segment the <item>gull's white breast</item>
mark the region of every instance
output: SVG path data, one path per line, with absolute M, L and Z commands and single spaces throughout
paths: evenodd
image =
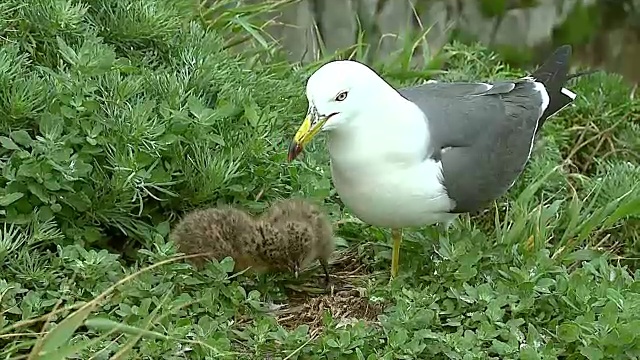
M 431 160 L 427 160 L 416 166 L 405 168 L 387 168 L 370 163 L 363 163 L 358 166 L 351 164 L 345 167 L 341 164 L 339 159 L 334 159 L 331 164 L 333 181 L 337 191 L 345 205 L 361 220 L 375 226 L 395 228 L 429 225 L 435 223 L 449 221 L 455 216 L 447 212 L 453 205 L 438 177 L 441 173 L 440 164 Z
M 454 205 L 448 196 L 442 182 L 442 168 L 440 163 L 426 156 L 430 138 L 423 113 L 413 105 L 406 102 L 379 108 L 368 116 L 352 119 L 350 125 L 328 133 L 328 142 L 333 180 L 337 191 L 345 205 L 362 221 L 375 226 L 397 228 L 429 225 L 438 222 L 447 222 L 456 217 L 448 212 Z M 393 109 L 394 113 L 385 113 L 387 109 Z

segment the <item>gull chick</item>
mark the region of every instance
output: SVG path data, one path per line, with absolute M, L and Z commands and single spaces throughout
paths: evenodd
M 233 258 L 235 262 L 234 270 L 238 271 L 251 267 L 253 271 L 262 272 L 269 269 L 267 264 L 262 261 L 263 256 L 259 256 L 259 249 L 264 241 L 264 237 L 277 238 L 279 234 L 272 234 L 277 231 L 272 227 L 258 226 L 252 216 L 241 210 L 227 206 L 226 207 L 199 209 L 188 213 L 175 227 L 170 235 L 170 239 L 176 243 L 179 251 L 188 255 L 203 253 L 209 253 L 205 256 L 190 259 L 197 268 L 201 268 L 208 259 L 215 259 L 219 261 L 228 256 Z
M 323 268 L 326 284 L 330 281 L 328 270 L 328 261 L 335 248 L 331 223 L 325 213 L 312 203 L 299 199 L 287 199 L 279 201 L 270 207 L 262 216 L 260 221 L 274 228 L 280 233 L 280 238 L 271 240 L 265 235 L 264 252 L 266 256 L 266 261 L 274 265 L 279 264 L 293 271 L 296 277 L 301 269 L 305 268 L 317 259 Z

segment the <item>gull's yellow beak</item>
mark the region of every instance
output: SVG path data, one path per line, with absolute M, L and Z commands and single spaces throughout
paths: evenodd
M 296 133 L 289 147 L 288 156 L 288 161 L 292 161 L 294 159 L 302 152 L 304 148 L 321 129 L 328 119 L 328 117 L 326 116 L 319 115 L 313 106 L 309 111 L 303 122 Z

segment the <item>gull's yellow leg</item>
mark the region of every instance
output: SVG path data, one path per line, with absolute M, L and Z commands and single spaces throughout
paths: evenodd
M 391 278 L 395 278 L 398 274 L 399 262 L 399 256 L 400 246 L 402 238 L 402 229 L 391 229 L 391 235 L 393 242 L 392 260 L 391 269 Z

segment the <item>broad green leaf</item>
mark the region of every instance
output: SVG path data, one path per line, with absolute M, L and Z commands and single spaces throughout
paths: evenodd
M 206 108 L 198 97 L 192 95 L 187 98 L 187 105 L 192 115 L 198 118 L 200 118 L 202 113 L 206 110 Z
M 249 122 L 252 127 L 256 127 L 258 125 L 260 118 L 257 112 L 255 104 L 246 104 L 245 109 L 244 116 Z
M 56 139 L 62 134 L 63 130 L 63 123 L 60 117 L 56 116 L 48 115 L 50 116 L 45 116 L 41 119 L 39 124 L 40 130 L 45 136 L 52 139 Z
M 221 269 L 227 273 L 231 273 L 235 267 L 235 263 L 233 258 L 229 256 L 227 256 L 219 262 Z
M 19 150 L 20 148 L 14 141 L 9 138 L 5 136 L 0 136 L 0 145 L 6 149 L 11 150 Z
M 536 349 L 528 345 L 526 345 L 520 349 L 520 360 L 540 360 L 541 358 Z
M 71 64 L 74 65 L 76 64 L 78 60 L 78 56 L 74 50 L 69 46 L 66 43 L 61 37 L 57 37 L 56 39 L 58 44 L 59 50 L 59 52 L 65 60 L 66 61 Z
M 351 342 L 350 332 L 345 330 L 343 331 L 340 332 L 339 340 L 340 338 L 340 343 L 343 347 L 347 347 Z
M 171 228 L 170 223 L 169 221 L 163 221 L 156 226 L 156 230 L 164 237 L 168 236 L 170 232 Z
M 602 253 L 598 251 L 590 249 L 581 249 L 573 252 L 564 257 L 564 260 L 568 262 L 583 261 L 590 261 L 595 259 L 602 255 Z
M 579 339 L 580 334 L 580 330 L 578 326 L 572 323 L 564 323 L 559 326 L 557 330 L 557 336 L 564 341 L 569 342 L 573 342 Z
M 31 159 L 26 162 L 20 165 L 17 172 L 17 175 L 20 176 L 32 178 L 37 178 L 42 171 L 42 163 L 35 160 L 36 159 Z
M 61 189 L 61 187 L 57 180 L 55 178 L 51 177 L 44 180 L 43 184 L 45 188 L 51 191 L 57 191 Z
M 580 349 L 580 353 L 590 360 L 600 360 L 604 358 L 604 354 L 603 351 L 596 347 L 592 346 L 581 346 Z
M 49 195 L 44 186 L 38 183 L 34 182 L 30 182 L 27 186 L 30 192 L 40 199 L 43 203 L 48 204 L 49 202 Z
M 15 193 L 10 193 L 0 197 L 0 206 L 6 207 L 7 206 L 22 198 L 25 194 L 21 192 L 13 192 Z
M 14 131 L 10 133 L 10 137 L 17 143 L 25 147 L 30 147 L 33 141 L 28 132 L 24 130 L 17 130 L 19 131 Z

